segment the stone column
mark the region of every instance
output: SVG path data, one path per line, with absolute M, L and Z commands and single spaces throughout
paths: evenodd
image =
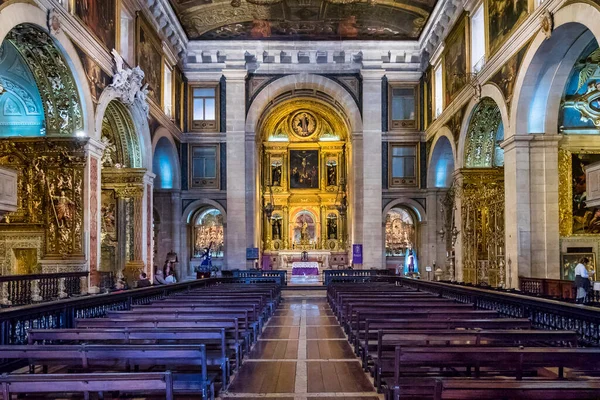
M 363 70 L 360 71 L 363 79 L 363 116 L 368 116 L 363 121 L 362 165 L 353 164 L 355 172 L 362 172 L 363 193 L 362 216 L 362 224 L 363 262 L 364 268 L 384 268 L 384 249 L 382 229 L 382 162 L 382 79 L 385 71 L 379 70 Z
M 227 158 L 226 162 L 227 184 L 227 221 L 225 267 L 229 269 L 246 269 L 246 256 L 245 251 L 249 241 L 247 227 L 247 217 L 251 218 L 255 216 L 248 216 L 247 197 L 246 192 L 247 186 L 255 183 L 246 182 L 246 156 L 245 123 L 245 81 L 246 73 L 245 69 L 228 69 L 223 72 L 226 79 L 226 130 Z
M 530 141 L 534 139 L 534 135 L 518 135 L 505 140 L 501 145 L 504 150 L 505 198 L 505 222 L 506 276 L 505 283 L 506 287 L 518 287 L 518 276 L 531 276 L 531 203 L 530 190 L 531 186 L 530 175 Z
M 181 247 L 181 229 L 187 229 L 187 225 L 182 223 L 182 210 L 181 191 L 173 191 L 171 194 L 171 224 L 172 246 L 172 251 L 177 253 L 179 260 L 178 266 L 180 270 L 177 271 L 179 278 L 188 275 L 188 271 L 182 271 L 181 266 L 185 264 L 187 266 L 187 262 L 183 262 L 184 259 Z
M 534 139 L 530 141 L 530 207 L 531 221 L 531 277 L 543 278 L 560 279 L 560 248 L 559 215 L 558 143 L 562 136 L 545 134 L 543 135 L 535 135 Z

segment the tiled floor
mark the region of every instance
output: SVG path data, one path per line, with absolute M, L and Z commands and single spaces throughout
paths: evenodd
M 231 384 L 227 393 L 222 394 L 223 398 L 251 400 L 258 398 L 268 398 L 272 400 L 314 400 L 325 397 L 353 400 L 378 400 L 382 398 L 375 392 L 371 379 L 364 373 L 347 340 L 325 300 L 325 291 L 293 291 L 288 294 L 273 317 L 266 326 L 259 340 Z

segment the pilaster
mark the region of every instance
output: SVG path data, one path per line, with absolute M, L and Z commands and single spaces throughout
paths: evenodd
M 363 191 L 362 196 L 362 222 L 363 264 L 365 268 L 384 268 L 384 251 L 382 225 L 383 221 L 382 214 L 382 130 L 382 79 L 385 72 L 381 70 L 370 70 L 362 69 L 361 73 L 363 80 L 363 116 L 369 116 L 363 119 L 362 165 L 354 163 L 353 170 L 362 172 Z
M 227 69 L 223 73 L 226 79 L 226 133 L 227 155 L 226 165 L 227 181 L 227 220 L 225 265 L 228 269 L 245 268 L 246 264 L 245 251 L 248 244 L 247 219 L 248 213 L 246 191 L 247 186 L 246 177 L 246 152 L 245 129 L 245 80 L 246 70 Z

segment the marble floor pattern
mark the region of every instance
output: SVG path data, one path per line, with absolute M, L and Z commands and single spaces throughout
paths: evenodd
M 227 392 L 221 394 L 221 398 L 238 400 L 264 398 L 272 400 L 314 400 L 325 397 L 350 400 L 379 400 L 384 397 L 377 394 L 369 376 L 363 372 L 359 361 L 355 356 L 344 334 L 326 301 L 326 291 L 292 291 L 284 293 L 284 298 L 275 314 L 267 324 L 260 338 L 236 375 Z

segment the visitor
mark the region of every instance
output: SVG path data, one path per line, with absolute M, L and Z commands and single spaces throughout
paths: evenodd
M 147 276 L 148 275 L 144 272 L 141 272 L 139 276 L 139 278 L 137 282 L 137 288 L 142 288 L 151 286 L 151 283 Z
M 166 284 L 176 283 L 177 282 L 175 276 L 174 277 L 174 272 L 171 270 L 169 273 L 169 274 L 165 279 Z
M 582 257 L 579 261 L 575 268 L 575 286 L 577 287 L 576 302 L 578 304 L 584 304 L 588 292 L 590 288 L 589 274 L 586 267 L 590 260 L 586 257 Z
M 166 284 L 165 278 L 162 270 L 156 266 L 155 267 L 154 284 L 157 285 L 162 285 Z

